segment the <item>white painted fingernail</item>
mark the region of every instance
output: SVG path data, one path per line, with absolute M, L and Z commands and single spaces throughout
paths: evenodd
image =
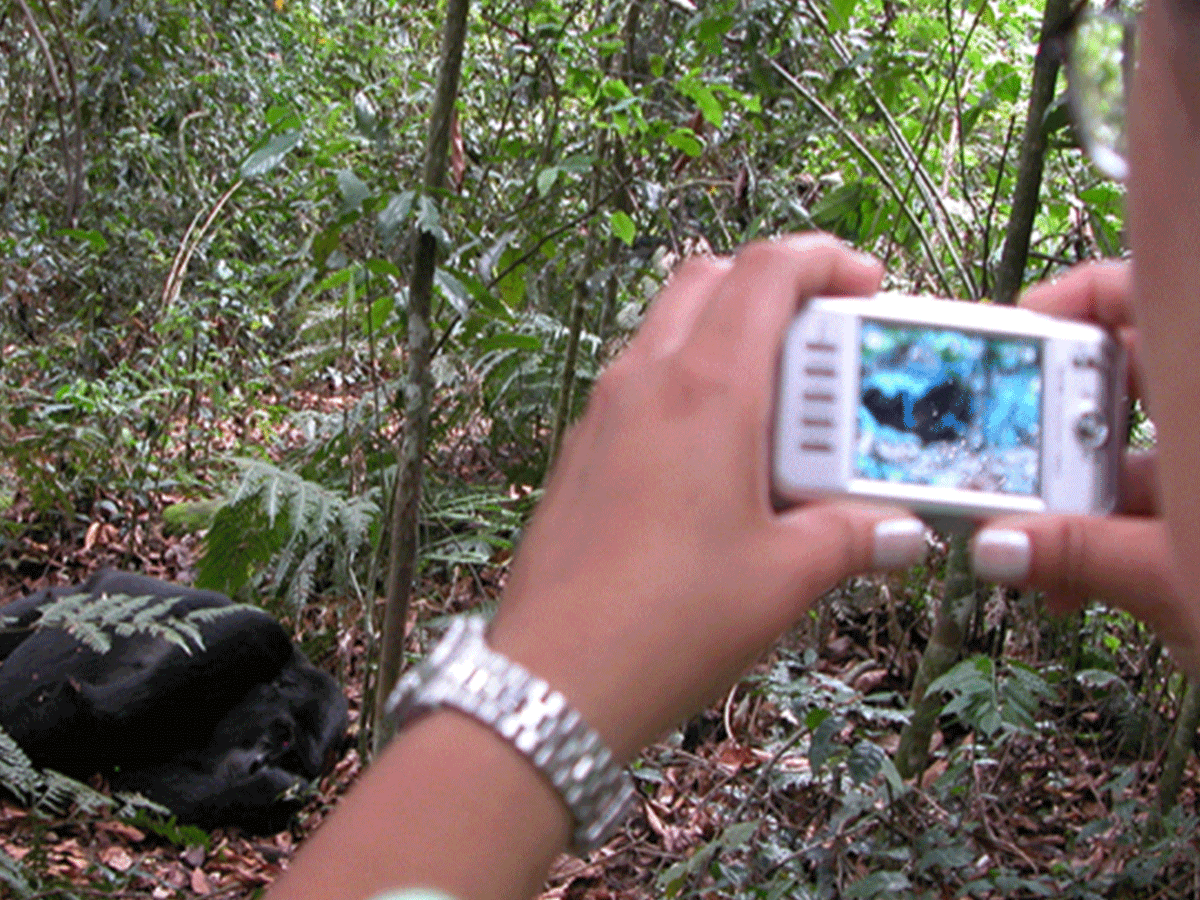
M 1029 536 L 1023 531 L 1007 529 L 984 529 L 978 533 L 972 544 L 972 567 L 977 577 L 987 581 L 1003 583 L 1019 583 L 1027 579 L 1030 570 L 1032 550 Z
M 927 553 L 926 530 L 924 523 L 917 519 L 893 519 L 877 523 L 874 530 L 873 559 L 873 568 L 877 571 L 883 571 L 910 566 L 924 559 Z

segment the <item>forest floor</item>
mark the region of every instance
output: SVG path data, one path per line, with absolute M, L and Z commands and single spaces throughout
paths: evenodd
M 1124 721 L 1108 697 L 1046 698 L 1036 725 L 985 736 L 945 716 L 933 738 L 931 764 L 917 780 L 900 783 L 890 768 L 904 717 L 903 703 L 928 631 L 928 615 L 896 600 L 912 586 L 897 576 L 843 585 L 720 701 L 644 752 L 634 769 L 643 798 L 637 814 L 605 847 L 584 859 L 564 856 L 555 864 L 542 896 L 567 900 L 668 897 L 1081 896 L 1200 897 L 1200 855 L 1192 833 L 1150 827 L 1163 748 L 1162 710 L 1152 698 L 1142 719 Z M 38 897 L 252 898 L 275 879 L 364 768 L 353 748 L 321 782 L 319 793 L 286 832 L 263 837 L 217 828 L 201 843 L 165 828 L 77 814 L 55 820 L 0 802 L 0 849 L 40 875 Z M 157 496 L 154 507 L 116 525 L 101 518 L 60 528 L 40 543 L 27 532 L 0 549 L 0 603 L 49 585 L 79 583 L 98 567 L 112 566 L 188 582 L 200 548 L 198 537 L 164 534 L 160 509 L 181 497 Z M 413 610 L 412 652 L 434 637 L 423 623 L 498 598 L 508 561 L 500 554 L 488 570 L 431 577 L 421 584 Z M 361 708 L 366 637 L 358 624 L 331 636 L 330 597 L 288 624 L 300 641 L 323 637 L 324 656 L 313 660 L 341 677 L 349 699 L 354 737 Z M 1046 636 L 1014 597 L 996 592 L 975 637 L 999 639 L 1005 653 L 1037 663 Z M 1191 827 L 1200 808 L 1200 771 L 1193 756 L 1178 798 L 1185 829 Z M 16 524 L 33 515 L 18 499 L 5 516 Z

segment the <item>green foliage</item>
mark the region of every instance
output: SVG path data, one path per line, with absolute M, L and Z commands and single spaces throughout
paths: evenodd
M 210 608 L 193 610 L 181 616 L 172 614 L 172 608 L 180 597 L 132 596 L 121 594 L 103 595 L 97 598 L 87 593 L 65 595 L 42 607 L 34 629 L 58 628 L 73 636 L 83 645 L 103 655 L 111 649 L 111 633 L 122 637 L 145 634 L 177 646 L 189 655 L 204 648 L 200 625 L 235 611 L 238 607 Z M 0 615 L 0 624 L 4 624 L 5 618 Z
M 1036 718 L 1041 704 L 1054 698 L 1055 694 L 1044 678 L 1027 666 L 1014 661 L 997 662 L 986 656 L 976 656 L 961 662 L 930 684 L 927 690 L 931 693 L 944 692 L 951 696 L 942 711 L 942 715 L 958 717 L 967 727 L 978 731 L 987 739 L 997 739 L 1013 733 L 1036 734 Z
M 245 459 L 240 461 L 241 481 L 217 513 L 206 538 L 205 551 L 198 567 L 197 585 L 235 595 L 251 587 L 260 588 L 269 585 L 277 595 L 296 609 L 310 599 L 322 578 L 337 591 L 348 592 L 363 553 L 373 549 L 372 532 L 380 510 L 370 495 L 348 498 L 300 476 L 261 461 Z

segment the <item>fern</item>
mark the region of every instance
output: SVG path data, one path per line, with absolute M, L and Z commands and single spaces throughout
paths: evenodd
M 7 732 L 0 728 L 0 787 L 10 793 L 24 805 L 42 813 L 63 816 L 73 807 L 92 813 L 109 809 L 119 804 L 127 805 L 126 801 L 115 800 L 78 781 L 53 770 L 42 770 L 35 767 L 26 754 Z
M 190 656 L 195 649 L 204 650 L 204 645 L 199 625 L 233 612 L 239 606 L 201 608 L 180 616 L 171 611 L 181 597 L 133 596 L 118 593 L 96 596 L 86 593 L 76 593 L 61 597 L 42 607 L 34 629 L 58 628 L 73 636 L 84 645 L 98 653 L 105 654 L 111 649 L 112 635 L 127 637 L 142 633 L 161 639 L 177 646 Z M 10 621 L 0 615 L 0 627 Z
M 326 574 L 335 585 L 344 589 L 352 579 L 350 572 L 364 547 L 369 549 L 372 528 L 378 521 L 379 509 L 371 494 L 353 499 L 287 470 L 260 460 L 238 460 L 243 476 L 214 519 L 199 566 L 197 585 L 236 594 L 255 581 L 269 582 L 284 600 L 297 608 L 311 597 L 321 576 Z

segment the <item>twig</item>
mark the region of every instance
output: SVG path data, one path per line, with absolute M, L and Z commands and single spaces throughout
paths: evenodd
M 879 162 L 870 151 L 831 110 L 822 103 L 818 97 L 776 60 L 770 60 L 770 66 L 838 131 L 860 156 L 892 196 L 897 200 L 900 209 L 912 227 L 944 292 L 953 293 L 949 281 L 924 229 L 909 206 L 902 202 L 902 194 Z

